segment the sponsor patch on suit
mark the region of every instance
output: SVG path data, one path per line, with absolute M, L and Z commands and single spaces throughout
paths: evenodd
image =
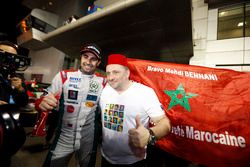
M 69 87 L 72 87 L 76 89 L 79 89 L 77 84 L 69 84 Z
M 81 82 L 81 78 L 74 77 L 70 77 L 69 80 L 71 83 L 76 83 Z
M 88 102 L 85 102 L 86 107 L 94 107 L 95 103 L 94 105 L 94 102 L 90 101 L 86 101 Z
M 78 92 L 79 91 L 72 90 L 68 90 L 68 99 L 77 100 Z
M 86 100 L 91 101 L 97 101 L 97 97 L 98 96 L 89 94 L 88 93 L 87 98 Z
M 70 105 L 68 106 L 67 107 L 67 112 L 69 113 L 73 113 L 75 109 L 74 110 L 74 106 Z

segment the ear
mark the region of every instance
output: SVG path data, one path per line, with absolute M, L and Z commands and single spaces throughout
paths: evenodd
M 131 70 L 127 69 L 127 76 L 129 79 L 130 75 L 130 71 Z

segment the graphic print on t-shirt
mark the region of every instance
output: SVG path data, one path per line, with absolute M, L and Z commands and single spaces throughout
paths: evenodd
M 112 130 L 120 132 L 124 131 L 123 130 L 124 114 L 124 105 L 114 104 L 106 104 L 104 112 L 104 127 L 105 127 Z

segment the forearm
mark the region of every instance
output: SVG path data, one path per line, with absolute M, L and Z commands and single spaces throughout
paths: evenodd
M 131 145 L 131 146 L 136 147 L 144 148 L 151 140 L 153 135 L 157 138 L 155 139 L 159 139 L 163 137 L 169 133 L 171 129 L 170 121 L 169 120 L 165 115 L 160 117 L 152 118 L 152 122 L 154 123 L 154 126 L 150 128 L 153 132 L 153 134 L 150 134 L 150 131 L 145 127 L 141 123 L 139 115 L 137 115 L 135 119 L 136 121 L 136 128 L 132 128 L 128 131 L 129 135 L 129 141 Z
M 171 124 L 169 119 L 165 116 L 164 117 L 159 120 L 160 121 L 154 122 L 155 124 L 154 126 L 150 128 L 154 133 L 154 135 L 155 135 L 157 139 L 159 139 L 163 137 L 169 133 L 171 129 Z

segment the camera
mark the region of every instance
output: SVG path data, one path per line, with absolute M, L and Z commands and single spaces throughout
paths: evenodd
M 24 143 L 26 138 L 26 136 L 25 132 L 18 119 L 19 119 L 19 108 L 17 105 L 13 104 L 2 104 L 4 105 L 0 105 L 0 162 L 1 166 L 9 166 L 10 157 L 18 151 Z M 3 89 L 12 91 L 9 84 L 6 80 L 8 79 L 8 76 L 12 77 L 19 74 L 16 74 L 17 71 L 24 71 L 30 64 L 30 58 L 24 56 L 12 54 L 11 53 L 0 50 L 0 82 L 3 87 L 1 87 L 1 91 Z M 1 92 L 0 91 L 1 95 L 5 96 L 4 92 Z
M 16 71 L 24 71 L 31 63 L 31 59 L 27 57 L 19 55 L 12 54 L 4 51 L 2 50 L 0 50 L 0 73 L 4 76 L 2 77 L 7 77 L 9 75 L 15 74 Z
M 17 152 L 24 143 L 26 139 L 26 135 L 25 132 L 18 119 L 19 111 L 18 107 L 14 105 L 10 105 L 6 104 L 8 105 L 0 105 L 0 164 L 2 165 L 3 161 L 2 163 L 3 158 L 5 158 L 9 157 Z

